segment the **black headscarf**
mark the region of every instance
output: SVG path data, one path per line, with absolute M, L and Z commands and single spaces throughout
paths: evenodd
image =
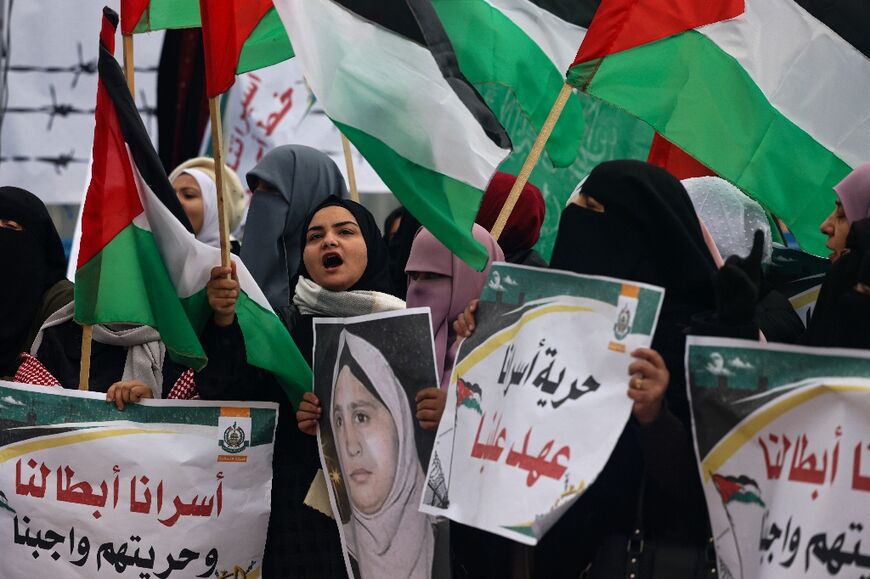
M 581 273 L 615 277 L 658 285 L 666 288 L 666 302 L 685 301 L 712 308 L 715 298 L 713 283 L 715 264 L 703 238 L 698 218 L 683 185 L 667 171 L 642 161 L 609 161 L 596 167 L 582 186 L 582 193 L 599 201 L 605 208 L 603 214 L 572 204 L 563 211 L 551 261 L 551 267 Z
M 421 226 L 420 222 L 405 208 L 401 208 L 401 221 L 395 234 L 391 236 L 387 244 L 388 248 L 390 264 L 390 274 L 393 287 L 393 294 L 404 300 L 407 295 L 407 282 L 408 278 L 405 272 L 405 267 L 409 258 L 414 239 Z
M 375 291 L 394 295 L 390 278 L 388 252 L 377 223 L 372 214 L 360 204 L 353 201 L 331 196 L 309 213 L 304 222 L 302 229 L 301 247 L 303 252 L 306 244 L 306 236 L 309 225 L 316 213 L 325 207 L 336 206 L 343 207 L 353 215 L 360 228 L 361 234 L 366 244 L 367 250 L 367 266 L 359 280 L 346 291 L 361 290 Z M 306 268 L 300 252 L 299 270 L 297 275 L 312 279 Z M 298 277 L 293 280 L 294 289 Z
M 21 231 L 0 227 L 0 267 L 7 282 L 4 296 L 0 304 L 0 377 L 13 374 L 17 364 L 17 358 L 32 326 L 34 318 L 46 290 L 65 277 L 66 259 L 61 240 L 44 204 L 32 193 L 16 187 L 0 187 L 0 219 L 12 219 L 23 227 Z

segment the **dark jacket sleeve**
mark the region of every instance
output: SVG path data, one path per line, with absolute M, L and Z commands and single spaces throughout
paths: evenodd
M 247 359 L 244 338 L 237 320 L 227 327 L 218 327 L 211 318 L 201 334 L 201 341 L 209 361 L 204 369 L 196 373 L 195 380 L 200 397 L 209 400 L 252 400 L 285 402 L 279 385 L 271 374 L 248 364 Z

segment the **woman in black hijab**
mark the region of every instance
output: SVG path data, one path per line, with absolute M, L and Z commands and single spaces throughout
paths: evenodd
M 685 385 L 683 357 L 686 333 L 694 315 L 715 309 L 714 262 L 705 244 L 697 216 L 682 183 L 662 169 L 639 161 L 613 161 L 596 166 L 582 187 L 579 202 L 568 206 L 563 212 L 550 267 L 585 274 L 609 276 L 663 286 L 667 291 L 652 347 L 663 359 L 671 376 L 660 411 L 643 425 L 639 419 L 637 406 L 612 455 L 598 479 L 538 545 L 535 551 L 535 574 L 542 577 L 577 577 L 585 566 L 593 561 L 593 577 L 624 576 L 626 541 L 635 524 L 639 493 L 644 489 L 642 520 L 647 541 L 677 545 L 690 554 L 702 552 L 708 537 L 706 508 L 692 448 L 690 414 Z M 665 577 L 693 577 L 692 572 L 677 568 L 661 570 Z M 687 557 L 681 562 L 691 566 L 705 563 Z
M 33 194 L 20 188 L 0 186 L 0 265 L 7 281 L 5 293 L 0 304 L 0 377 L 13 377 L 18 367 L 20 353 L 29 351 L 32 342 L 42 324 L 50 315 L 73 300 L 73 285 L 65 278 L 66 258 L 60 238 L 44 204 Z
M 272 507 L 264 559 L 264 577 L 346 577 L 346 572 L 337 528 L 333 520 L 302 503 L 320 465 L 315 438 L 302 433 L 293 425 L 294 413 L 279 384 L 271 374 L 247 364 L 244 339 L 234 315 L 235 300 L 238 295 L 238 281 L 226 279 L 231 269 L 213 268 L 208 288 L 209 301 L 216 312 L 202 335 L 202 343 L 211 363 L 195 377 L 200 396 L 205 399 L 266 400 L 278 402 L 280 406 L 273 463 L 274 473 Z M 403 302 L 391 295 L 387 251 L 373 216 L 362 205 L 331 196 L 314 208 L 302 221 L 297 244 L 299 255 L 287 257 L 300 265 L 296 274 L 288 283 L 294 290 L 293 303 L 277 309 L 303 356 L 311 364 L 314 320 L 317 316 L 343 317 L 405 307 Z

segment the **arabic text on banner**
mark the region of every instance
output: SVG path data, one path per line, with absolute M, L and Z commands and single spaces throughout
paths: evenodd
M 427 489 L 420 509 L 533 546 L 595 479 L 606 463 L 628 419 L 632 404 L 627 393 L 632 350 L 650 345 L 664 293 L 660 288 L 630 282 L 498 263 L 493 266 L 477 312 L 476 334 L 461 344 L 429 467 Z
M 855 350 L 815 349 L 722 339 L 691 338 L 687 348 L 687 369 L 696 448 L 722 578 L 740 579 L 776 579 L 842 577 L 855 578 L 870 577 L 870 373 L 870 354 Z
M 278 406 L 270 403 L 227 403 L 150 401 L 128 405 L 122 413 L 104 400 L 106 395 L 0 382 L 0 553 L 4 578 L 62 577 L 96 579 L 103 577 L 147 578 L 194 577 L 260 577 L 269 514 L 274 436 Z

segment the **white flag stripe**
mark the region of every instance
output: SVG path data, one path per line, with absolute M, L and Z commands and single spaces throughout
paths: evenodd
M 527 0 L 484 0 L 501 12 L 520 28 L 540 47 L 560 72 L 566 71 L 574 61 L 580 45 L 586 33 L 586 29 L 578 25 L 568 22 Z
M 792 0 L 746 0 L 744 14 L 737 18 L 697 29 L 739 62 L 777 110 L 852 167 L 870 159 L 870 60 Z
M 509 152 L 493 143 L 444 78 L 431 53 L 425 48 L 367 21 L 329 0 L 276 0 L 275 5 L 293 43 L 305 77 L 324 108 L 335 121 L 351 126 L 383 142 L 398 154 L 424 168 L 446 175 L 479 189 L 485 189 L 494 171 Z
M 220 249 L 205 244 L 195 239 L 194 235 L 186 229 L 163 203 L 157 197 L 142 178 L 132 156 L 128 156 L 144 211 L 132 220 L 135 226 L 151 232 L 179 298 L 187 298 L 205 289 L 210 277 L 210 270 L 221 263 Z M 231 256 L 237 265 L 237 273 L 241 288 L 249 298 L 268 311 L 273 310 L 259 287 L 238 256 Z

